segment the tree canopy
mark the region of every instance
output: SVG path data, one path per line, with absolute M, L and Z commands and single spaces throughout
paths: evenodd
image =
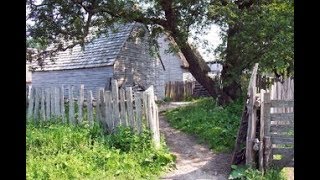
M 44 58 L 53 56 L 59 51 L 63 51 L 78 45 L 83 46 L 94 38 L 106 33 L 116 23 L 139 22 L 145 24 L 150 31 L 150 44 L 156 45 L 155 39 L 160 33 L 165 32 L 174 39 L 176 45 L 175 49 L 179 49 L 185 57 L 189 65 L 189 70 L 196 80 L 205 87 L 212 96 L 225 98 L 229 102 L 239 97 L 237 89 L 241 89 L 239 77 L 243 74 L 244 70 L 251 69 L 254 63 L 259 62 L 264 71 L 272 71 L 278 74 L 293 74 L 293 0 L 264 0 L 260 1 L 254 0 L 44 0 L 40 2 L 33 0 L 27 0 L 27 8 L 29 12 L 26 19 L 33 21 L 33 25 L 27 25 L 27 47 L 36 47 L 39 51 L 27 50 L 27 60 L 35 59 L 41 64 Z M 212 22 L 221 26 L 223 43 L 215 50 L 223 64 L 223 72 L 221 77 L 223 84 L 223 88 L 214 80 L 208 76 L 209 68 L 203 59 L 193 49 L 193 45 L 189 44 L 188 39 L 191 35 L 191 30 L 196 30 L 198 37 Z

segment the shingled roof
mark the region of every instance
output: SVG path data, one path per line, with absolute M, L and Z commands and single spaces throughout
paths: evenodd
M 86 44 L 83 52 L 80 45 L 75 46 L 72 51 L 68 50 L 59 52 L 55 58 L 55 62 L 51 62 L 49 59 L 45 59 L 44 64 L 45 62 L 43 69 L 39 68 L 36 68 L 35 71 L 41 71 L 62 70 L 75 69 L 86 68 L 99 67 L 113 65 L 120 51 L 124 44 L 127 40 L 135 24 L 136 23 L 128 23 L 130 24 L 120 25 L 116 32 L 109 31 L 108 36 L 101 35 L 103 36 L 97 38 L 90 43 Z

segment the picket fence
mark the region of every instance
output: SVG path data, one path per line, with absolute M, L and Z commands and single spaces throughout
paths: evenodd
M 92 127 L 94 124 L 99 122 L 103 126 L 105 131 L 111 133 L 115 131 L 116 127 L 120 126 L 131 127 L 135 132 L 140 133 L 142 132 L 144 128 L 150 129 L 156 147 L 160 147 L 160 136 L 159 125 L 158 108 L 155 102 L 154 91 L 153 85 L 143 92 L 134 92 L 131 87 L 119 88 L 116 80 L 112 81 L 111 91 L 105 91 L 104 88 L 100 88 L 94 98 L 91 90 L 85 91 L 84 85 L 76 86 L 67 86 L 42 88 L 29 86 L 26 91 L 26 110 L 28 121 L 34 121 L 38 122 L 43 121 L 60 121 L 64 123 L 68 123 L 74 125 L 87 123 Z M 64 94 L 66 89 L 67 89 L 68 94 Z

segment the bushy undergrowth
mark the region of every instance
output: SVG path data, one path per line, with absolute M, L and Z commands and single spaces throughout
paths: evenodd
M 285 180 L 287 179 L 284 171 L 278 168 L 279 169 L 275 168 L 270 169 L 263 174 L 262 172 L 256 169 L 253 169 L 246 166 L 238 166 L 232 165 L 232 171 L 228 179 L 241 180 Z
M 73 126 L 56 123 L 40 123 L 42 124 L 27 123 L 26 145 L 27 167 L 27 179 L 154 179 L 166 169 L 174 164 L 174 156 L 170 155 L 162 140 L 162 147 L 158 150 L 154 149 L 152 143 L 150 133 L 146 130 L 140 135 L 136 135 L 128 128 L 121 127 L 117 129 L 117 133 L 107 135 L 103 135 L 100 127 L 89 128 L 84 126 Z
M 203 98 L 197 100 L 191 105 L 184 107 L 179 108 L 166 112 L 166 116 L 169 122 L 173 127 L 181 130 L 187 133 L 197 136 L 200 141 L 209 145 L 211 149 L 217 152 L 230 152 L 234 146 L 237 133 L 240 123 L 243 105 L 243 102 L 239 100 L 225 107 L 217 106 L 215 101 L 211 98 Z

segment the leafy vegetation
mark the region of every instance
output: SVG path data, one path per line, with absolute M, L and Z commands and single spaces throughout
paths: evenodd
M 210 148 L 218 152 L 227 152 L 232 150 L 235 142 L 237 131 L 239 126 L 243 103 L 239 100 L 225 107 L 217 106 L 215 101 L 211 98 L 202 98 L 198 100 L 195 100 L 193 104 L 188 106 L 179 108 L 166 112 L 166 116 L 168 120 L 172 127 L 176 128 L 190 134 L 197 136 L 201 142 L 207 142 Z
M 166 169 L 171 167 L 174 163 L 175 157 L 171 155 L 163 142 L 159 150 L 154 149 L 151 140 L 150 132 L 146 131 L 139 135 L 134 134 L 129 128 L 119 127 L 115 134 L 103 135 L 100 127 L 96 125 L 94 128 L 89 128 L 85 125 L 81 126 L 72 126 L 56 123 L 45 122 L 40 124 L 28 123 L 27 126 L 26 143 L 27 179 L 154 179 Z
M 281 169 L 276 169 L 276 168 L 268 170 L 265 174 L 262 174 L 262 172 L 256 169 L 253 169 L 246 166 L 239 166 L 233 165 L 231 166 L 232 170 L 231 174 L 230 174 L 228 179 L 248 180 L 286 180 L 285 171 L 279 170 Z

